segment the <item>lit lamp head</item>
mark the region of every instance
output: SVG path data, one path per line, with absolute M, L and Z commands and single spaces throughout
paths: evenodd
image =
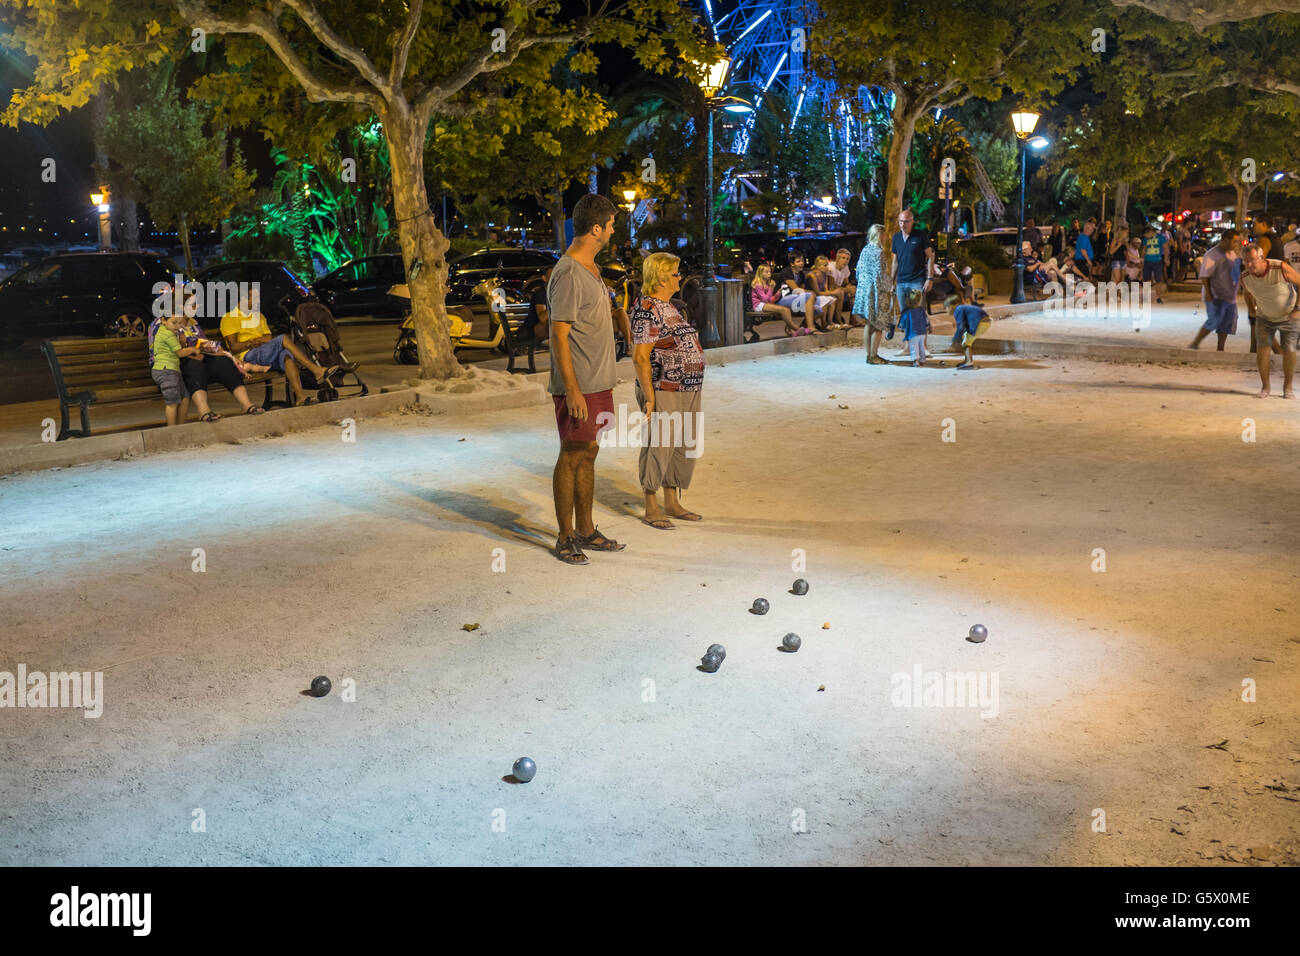
M 704 75 L 698 82 L 706 98 L 711 99 L 716 98 L 724 86 L 732 62 L 730 57 L 723 55 L 713 62 L 706 64 L 695 64 L 704 71 Z
M 633 189 L 623 189 L 622 194 L 626 203 L 631 207 L 634 203 L 636 195 L 636 191 Z
M 1023 140 L 1027 139 L 1033 132 L 1040 118 L 1040 114 L 1036 112 L 1027 110 L 1019 110 L 1012 114 L 1012 121 L 1017 137 Z

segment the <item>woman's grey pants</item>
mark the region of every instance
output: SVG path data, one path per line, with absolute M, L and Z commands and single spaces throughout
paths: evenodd
M 661 487 L 689 488 L 696 460 L 702 450 L 701 391 L 655 391 L 655 413 L 648 432 L 643 428 L 639 465 L 639 477 L 645 492 L 657 492 Z M 636 396 L 643 414 L 647 403 L 639 382 L 636 382 Z

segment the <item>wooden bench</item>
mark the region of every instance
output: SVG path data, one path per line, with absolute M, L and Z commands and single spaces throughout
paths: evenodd
M 521 340 L 517 333 L 528 312 L 528 304 L 506 305 L 504 312 L 492 312 L 492 318 L 500 324 L 503 334 L 503 345 L 508 357 L 507 371 L 512 374 L 523 369 L 516 370 L 515 365 L 516 359 L 521 356 L 526 356 L 528 361 L 527 373 L 536 373 L 535 352 L 549 352 L 549 339 L 539 342 L 534 339 Z M 512 316 L 519 316 L 513 325 Z
M 148 359 L 148 340 L 144 337 L 124 338 L 76 339 L 57 339 L 43 341 L 41 348 L 49 363 L 60 402 L 61 424 L 57 440 L 90 436 L 89 407 L 150 400 L 162 402 L 160 387 L 153 381 Z M 248 387 L 265 384 L 264 409 L 291 405 L 288 383 L 280 372 L 247 374 L 243 383 Z M 80 407 L 81 430 L 70 429 L 70 409 L 73 404 Z M 273 388 L 277 380 L 285 381 L 285 402 L 273 401 Z

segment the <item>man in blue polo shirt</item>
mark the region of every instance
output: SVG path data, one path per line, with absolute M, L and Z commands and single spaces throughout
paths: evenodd
M 901 309 L 906 308 L 907 293 L 915 288 L 927 293 L 931 287 L 934 253 L 927 233 L 922 229 L 914 229 L 914 214 L 911 208 L 905 208 L 900 212 L 898 223 L 900 231 L 895 233 L 892 240 L 892 261 L 891 276 L 894 281 L 895 292 Z
M 1095 253 L 1092 241 L 1092 236 L 1096 229 L 1095 220 L 1089 219 L 1075 242 L 1075 251 L 1074 260 L 1076 270 L 1086 279 L 1091 279 L 1094 263 Z

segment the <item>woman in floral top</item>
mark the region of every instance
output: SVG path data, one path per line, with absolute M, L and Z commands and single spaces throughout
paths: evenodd
M 629 312 L 637 380 L 636 393 L 641 409 L 650 424 L 648 434 L 643 433 L 638 472 L 645 495 L 645 523 L 663 531 L 674 528 L 670 518 L 699 522 L 701 516 L 686 509 L 679 500 L 679 490 L 689 487 L 696 459 L 702 451 L 701 394 L 705 362 L 697 331 L 671 303 L 680 286 L 679 258 L 666 253 L 655 253 L 644 259 L 642 293 Z M 661 508 L 656 494 L 662 487 L 665 501 Z
M 870 228 L 865 246 L 860 254 L 857 266 L 857 290 L 852 312 L 863 317 L 867 323 L 864 333 L 864 342 L 867 352 L 866 361 L 871 364 L 888 364 L 878 356 L 879 344 L 887 332 L 891 338 L 897 321 L 897 305 L 888 271 L 885 267 L 882 244 L 883 227 L 877 224 Z

